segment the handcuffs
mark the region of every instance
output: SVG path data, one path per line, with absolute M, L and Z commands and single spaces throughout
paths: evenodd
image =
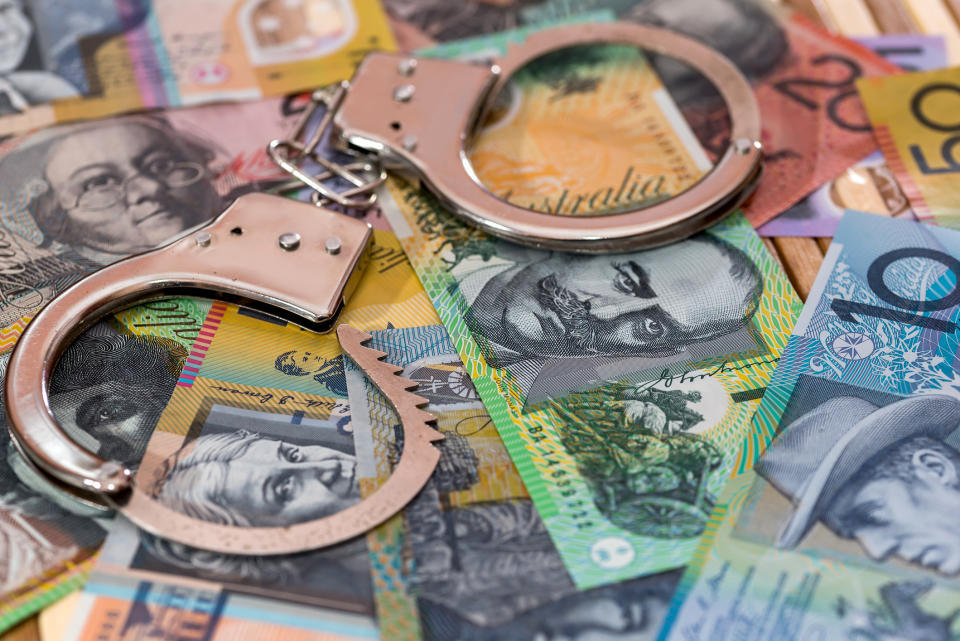
M 297 140 L 306 134 L 309 112 L 296 124 L 293 141 L 273 141 L 267 149 L 273 159 L 301 183 L 313 189 L 317 205 L 370 206 L 388 168 L 413 173 L 451 212 L 495 236 L 536 247 L 590 253 L 636 250 L 679 240 L 710 226 L 736 208 L 753 190 L 761 173 L 760 115 L 749 83 L 727 58 L 700 43 L 668 30 L 617 22 L 563 26 L 531 34 L 492 66 L 375 52 L 363 59 L 352 80 L 313 95 L 327 109 L 318 128 L 304 144 Z M 102 459 L 79 446 L 57 425 L 48 400 L 48 386 L 59 356 L 75 337 L 105 315 L 138 302 L 173 294 L 202 294 L 258 308 L 314 331 L 330 331 L 364 269 L 373 238 L 369 225 L 325 208 L 266 194 L 243 195 L 209 224 L 188 231 L 165 246 L 109 265 L 72 285 L 39 312 L 22 333 L 9 361 L 5 383 L 5 407 L 13 443 L 31 466 L 85 502 L 110 505 L 150 533 L 191 546 L 226 553 L 269 555 L 292 553 L 326 546 L 355 537 L 399 511 L 426 483 L 440 456 L 432 442 L 443 437 L 427 425 L 432 416 L 420 408 L 426 401 L 408 391 L 415 384 L 395 376 L 398 368 L 378 360 L 382 354 L 361 346 L 367 336 L 345 325 L 337 328 L 341 344 L 398 410 L 404 431 L 404 449 L 393 475 L 367 499 L 331 516 L 283 527 L 239 527 L 202 521 L 166 507 L 134 482 L 132 471 L 119 462 Z M 582 44 L 630 44 L 686 62 L 713 83 L 730 108 L 731 144 L 712 170 L 696 184 L 674 198 L 644 208 L 617 214 L 581 217 L 549 215 L 525 209 L 497 197 L 479 183 L 465 154 L 471 133 L 512 74 L 528 62 L 554 50 Z M 314 153 L 328 127 L 337 146 L 368 153 L 355 163 L 340 166 Z M 298 162 L 309 156 L 326 168 L 320 177 L 303 172 Z M 337 192 L 325 182 L 334 176 L 353 186 Z

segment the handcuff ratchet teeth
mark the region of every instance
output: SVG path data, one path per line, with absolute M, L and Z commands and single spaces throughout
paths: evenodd
M 314 93 L 313 105 L 327 107 L 319 127 L 306 137 L 312 109 L 296 124 L 293 140 L 272 142 L 267 153 L 301 185 L 313 189 L 315 204 L 360 208 L 372 207 L 386 167 L 414 173 L 453 213 L 497 236 L 538 247 L 592 253 L 641 249 L 682 239 L 724 217 L 750 194 L 759 177 L 761 157 L 759 112 L 748 82 L 725 57 L 697 42 L 669 31 L 624 22 L 563 26 L 531 34 L 494 66 L 376 53 L 368 54 L 351 81 Z M 100 496 L 149 532 L 198 548 L 238 554 L 282 554 L 323 547 L 356 536 L 400 510 L 428 480 L 440 455 L 431 443 L 442 436 L 425 425 L 432 417 L 418 407 L 426 402 L 408 391 L 415 384 L 395 376 L 397 368 L 377 361 L 379 354 L 361 346 L 364 335 L 344 325 L 337 330 L 344 351 L 352 356 L 397 408 L 405 431 L 403 455 L 392 477 L 367 499 L 336 514 L 286 527 L 256 528 L 221 525 L 195 519 L 167 508 L 134 483 L 132 472 L 120 463 L 101 459 L 73 442 L 52 416 L 47 389 L 58 358 L 70 341 L 105 315 L 144 300 L 174 294 L 204 294 L 258 308 L 314 331 L 330 331 L 366 265 L 372 238 L 370 225 L 332 211 L 272 195 L 244 195 L 213 221 L 160 248 L 117 262 L 82 279 L 52 300 L 25 328 L 9 360 L 5 383 L 5 402 L 9 429 L 18 450 L 62 487 L 76 488 L 84 499 Z M 700 182 L 670 200 L 621 214 L 581 217 L 548 215 L 524 209 L 500 199 L 480 185 L 465 155 L 470 136 L 488 103 L 517 68 L 553 50 L 588 43 L 631 44 L 687 62 L 714 83 L 730 108 L 732 143 L 715 167 Z M 322 160 L 316 149 L 326 135 L 354 151 L 357 161 L 341 165 L 323 159 L 320 175 L 310 175 L 300 166 L 305 159 Z M 327 185 L 334 177 L 352 186 L 341 192 Z
M 7 418 L 16 446 L 39 468 L 66 486 L 78 487 L 83 498 L 98 495 L 146 531 L 196 547 L 237 554 L 274 554 L 291 553 L 335 544 L 358 535 L 388 518 L 411 499 L 431 475 L 440 453 L 429 443 L 443 437 L 426 424 L 434 418 L 419 408 L 426 400 L 407 391 L 416 384 L 395 375 L 398 368 L 378 360 L 383 354 L 362 346 L 368 336 L 349 326 L 339 325 L 338 334 L 343 351 L 356 361 L 398 411 L 405 434 L 404 449 L 394 474 L 367 499 L 325 518 L 282 527 L 236 527 L 202 521 L 170 509 L 133 482 L 132 470 L 115 461 L 105 461 L 81 448 L 62 431 L 52 416 L 46 390 L 58 356 L 71 340 L 103 315 L 156 295 L 206 293 L 261 309 L 316 331 L 329 330 L 357 282 L 368 258 L 373 233 L 366 223 L 304 203 L 262 194 L 243 195 L 213 222 L 157 250 L 135 256 L 99 270 L 67 289 L 37 314 L 19 340 L 10 360 L 5 386 Z M 270 222 L 300 238 L 298 246 L 280 242 L 277 233 L 263 224 L 265 211 L 270 211 Z

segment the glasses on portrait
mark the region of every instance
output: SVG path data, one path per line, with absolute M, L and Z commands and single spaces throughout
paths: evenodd
M 81 184 L 72 208 L 79 208 L 91 210 L 107 209 L 116 205 L 124 200 L 129 183 L 136 178 L 145 177 L 161 183 L 170 188 L 182 188 L 196 183 L 202 179 L 206 173 L 205 167 L 198 163 L 186 161 L 176 161 L 166 158 L 161 158 L 149 162 L 137 173 L 124 178 L 118 172 L 106 171 L 85 179 Z

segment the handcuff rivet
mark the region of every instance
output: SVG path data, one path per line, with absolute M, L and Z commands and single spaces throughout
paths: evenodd
M 410 84 L 396 86 L 393 92 L 393 99 L 399 102 L 409 102 L 415 93 L 415 86 Z
M 408 135 L 403 138 L 402 144 L 404 149 L 411 152 L 415 151 L 418 141 L 416 137 L 412 135 Z
M 336 255 L 341 251 L 342 243 L 341 238 L 334 236 L 326 239 L 325 244 L 325 248 L 327 252 L 332 255 Z
M 200 247 L 206 247 L 210 245 L 212 239 L 212 235 L 206 231 L 201 231 L 196 233 L 194 237 L 196 245 Z
M 117 490 L 116 479 L 126 476 L 125 469 L 122 465 L 115 461 L 106 461 L 101 467 L 101 472 L 106 481 L 98 490 L 113 491 Z
M 412 58 L 408 58 L 401 61 L 398 65 L 398 73 L 404 76 L 408 76 L 412 75 L 415 70 L 417 66 L 417 60 Z
M 743 155 L 747 154 L 752 149 L 758 145 L 753 141 L 745 138 L 741 138 L 734 141 L 733 146 L 736 153 Z
M 118 462 L 114 461 L 107 461 L 101 466 L 101 470 L 105 476 L 111 477 L 116 476 L 122 473 L 123 468 Z
M 287 232 L 279 235 L 279 243 L 280 247 L 287 251 L 297 250 L 300 245 L 301 237 L 297 232 Z

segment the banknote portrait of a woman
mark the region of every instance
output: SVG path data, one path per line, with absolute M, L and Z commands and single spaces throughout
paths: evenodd
M 26 137 L 0 161 L 0 175 L 8 189 L 19 189 L 17 199 L 24 200 L 36 227 L 30 230 L 23 221 L 12 229 L 25 238 L 37 238 L 42 248 L 57 243 L 96 263 L 108 263 L 127 255 L 152 249 L 187 228 L 209 220 L 222 209 L 222 202 L 214 187 L 211 165 L 218 156 L 212 144 L 198 137 L 176 129 L 161 117 L 132 117 L 53 128 Z
M 852 394 L 830 397 L 786 425 L 756 466 L 757 472 L 793 503 L 790 512 L 780 527 L 775 544 L 788 550 L 801 545 L 819 522 L 839 537 L 855 541 L 866 556 L 881 563 L 895 559 L 949 576 L 960 575 L 960 453 L 955 433 L 960 425 L 960 400 L 942 394 L 921 394 L 880 405 Z

